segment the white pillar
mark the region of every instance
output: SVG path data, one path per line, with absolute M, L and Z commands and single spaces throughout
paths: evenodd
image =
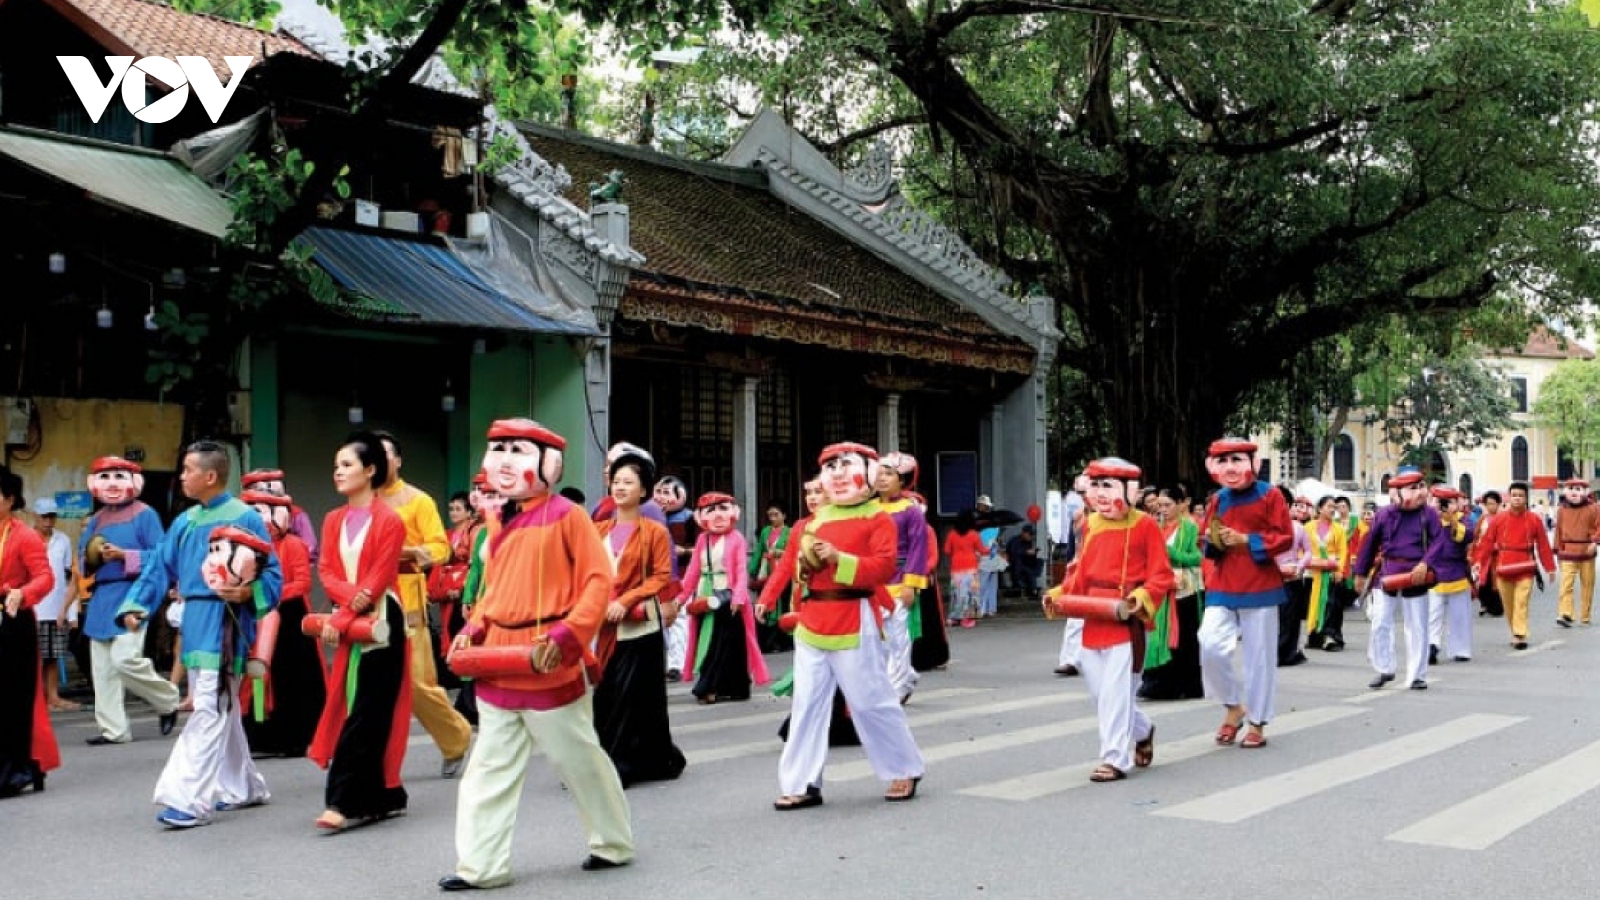
M 748 540 L 753 536 L 760 519 L 759 505 L 763 500 L 758 495 L 757 446 L 757 395 L 759 380 L 757 376 L 745 375 L 735 384 L 732 429 L 733 455 L 733 492 L 744 513 L 740 519 L 741 530 Z
M 900 396 L 899 392 L 888 392 L 877 408 L 877 440 L 875 449 L 881 454 L 898 451 Z

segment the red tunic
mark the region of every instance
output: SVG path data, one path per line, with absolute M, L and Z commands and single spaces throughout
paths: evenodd
M 403 521 L 388 505 L 377 501 L 371 504 L 371 520 L 359 555 L 355 582 L 347 579 L 341 549 L 343 529 L 349 507 L 336 508 L 325 516 L 317 570 L 325 591 L 336 608 L 329 621 L 342 634 L 358 616 L 348 605 L 364 589 L 374 600 L 371 614 L 385 615 L 385 602 L 400 602 L 398 596 L 386 601 L 385 594 L 397 594 L 400 558 L 405 546 L 406 532 Z M 352 644 L 341 640 L 328 684 L 327 699 L 308 756 L 325 769 L 331 762 L 346 720 L 348 704 L 345 692 Z M 385 786 L 400 787 L 400 772 L 406 750 L 411 714 L 411 678 L 407 674 L 402 679 L 384 755 Z M 406 634 L 391 634 L 390 642 L 409 658 Z
M 36 531 L 17 518 L 11 516 L 0 529 L 0 601 L 11 589 L 21 589 L 23 609 L 34 607 L 54 588 L 55 576 L 51 569 L 45 544 Z M 36 678 L 32 718 L 31 753 L 33 759 L 44 772 L 60 767 L 60 755 L 44 700 L 42 678 Z M 36 640 L 32 649 L 36 674 L 41 668 Z
M 1539 561 L 1546 570 L 1554 570 L 1556 566 L 1543 522 L 1539 516 L 1525 510 L 1519 513 L 1506 509 L 1492 517 L 1475 549 L 1474 562 L 1488 578 L 1492 568 L 1505 564 L 1523 563 L 1534 559 L 1536 553 Z M 1523 575 L 1507 578 L 1508 582 L 1533 578 L 1533 572 Z M 1503 577 L 1496 572 L 1493 577 Z
M 807 600 L 799 607 L 800 621 L 795 633 L 796 639 L 823 650 L 851 649 L 858 646 L 861 626 L 860 599 L 870 599 L 879 614 L 893 604 L 885 587 L 897 572 L 898 532 L 891 518 L 881 510 L 875 499 L 852 507 L 824 506 L 807 522 L 800 538 L 791 537 L 791 546 L 800 547 L 806 535 L 833 545 L 838 551 L 837 563 L 827 565 L 806 578 Z
M 1134 510 L 1121 520 L 1110 520 L 1095 512 L 1087 518 L 1084 542 L 1078 561 L 1062 584 L 1062 593 L 1123 599 L 1134 596 L 1139 602 L 1139 615 L 1148 629 L 1152 625 L 1158 605 L 1174 588 L 1176 582 L 1161 529 L 1152 518 L 1140 511 Z M 1131 640 L 1130 628 L 1124 623 L 1090 619 L 1085 621 L 1082 645 L 1087 649 L 1105 649 Z

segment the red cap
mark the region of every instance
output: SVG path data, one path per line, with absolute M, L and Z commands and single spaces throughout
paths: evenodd
M 241 487 L 246 488 L 267 481 L 284 481 L 284 474 L 281 470 L 269 469 L 258 469 L 244 475 L 241 479 Z
M 1115 457 L 1108 457 L 1091 462 L 1085 471 L 1085 475 L 1092 479 L 1097 478 L 1111 478 L 1125 480 L 1136 480 L 1141 477 L 1142 471 L 1139 467 L 1123 459 Z
M 818 460 L 819 465 L 823 465 L 835 457 L 848 454 L 858 454 L 869 460 L 879 460 L 878 452 L 873 448 L 863 444 L 852 442 L 840 442 L 825 447 L 820 454 Z
M 251 532 L 239 527 L 230 525 L 217 527 L 210 532 L 209 537 L 210 541 L 225 540 L 242 545 L 263 554 L 271 554 L 273 550 L 272 544 L 268 541 Z
M 472 484 L 475 487 L 482 487 L 486 485 L 488 480 L 487 475 L 481 468 L 473 475 Z
M 1586 489 L 1590 486 L 1588 480 L 1582 477 L 1574 476 L 1562 482 L 1562 487 L 1581 487 Z
M 246 490 L 241 493 L 240 500 L 248 505 L 263 505 L 288 507 L 292 505 L 292 499 L 287 495 L 277 494 L 261 491 Z
M 90 469 L 91 474 L 112 471 L 126 471 L 134 473 L 143 473 L 140 465 L 118 456 L 105 456 L 95 459 L 92 463 Z
M 1226 437 L 1212 442 L 1209 446 L 1207 453 L 1209 457 L 1221 456 L 1232 453 L 1243 453 L 1254 454 L 1258 452 L 1258 445 L 1248 439 L 1233 437 Z
M 1453 500 L 1462 498 L 1466 495 L 1455 489 L 1442 485 L 1436 485 L 1431 488 L 1431 495 L 1436 498 L 1443 500 Z
M 1403 472 L 1391 477 L 1388 483 L 1390 488 L 1400 488 L 1418 484 L 1424 480 L 1424 475 L 1419 471 L 1414 470 Z
M 724 503 L 735 504 L 736 501 L 734 497 L 726 493 L 713 491 L 703 494 L 697 501 L 694 508 L 697 510 Z
M 491 440 L 520 439 L 531 440 L 564 451 L 566 446 L 565 439 L 536 421 L 524 418 L 495 420 L 490 427 L 487 438 Z

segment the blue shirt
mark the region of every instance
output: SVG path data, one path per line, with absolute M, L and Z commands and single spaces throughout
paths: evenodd
M 174 582 L 184 602 L 181 628 L 183 636 L 182 662 L 192 669 L 218 670 L 222 667 L 225 627 L 232 616 L 236 621 L 230 671 L 241 672 L 255 635 L 257 621 L 278 603 L 283 578 L 276 555 L 270 553 L 255 582 L 254 601 L 238 604 L 223 602 L 205 582 L 203 564 L 208 553 L 210 532 L 219 526 L 234 525 L 259 536 L 270 546 L 272 539 L 259 513 L 225 492 L 206 503 L 189 508 L 175 520 L 158 547 L 144 555 L 143 570 L 118 609 L 117 618 L 134 611 L 152 614 Z
M 83 628 L 85 635 L 92 639 L 108 641 L 125 632 L 117 620 L 123 601 L 142 570 L 143 555 L 159 545 L 163 537 L 161 522 L 155 511 L 140 501 L 135 501 L 124 506 L 104 508 L 90 519 L 83 531 L 78 546 L 78 557 L 87 573 L 86 552 L 89 543 L 96 534 L 112 545 L 124 551 L 125 559 L 106 561 L 93 572 L 94 580 Z

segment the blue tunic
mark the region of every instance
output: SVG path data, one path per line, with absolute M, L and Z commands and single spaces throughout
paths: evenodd
M 224 629 L 230 614 L 237 617 L 231 671 L 241 672 L 255 635 L 257 619 L 278 604 L 283 576 L 276 555 L 271 555 L 256 579 L 254 603 L 233 604 L 222 601 L 204 581 L 203 565 L 209 550 L 209 533 L 218 526 L 234 525 L 260 536 L 269 546 L 273 542 L 261 517 L 254 510 L 225 492 L 202 506 L 194 506 L 179 515 L 156 550 L 144 556 L 142 572 L 124 600 L 117 615 L 137 610 L 150 615 L 160 604 L 171 584 L 177 583 L 179 595 L 185 600 L 182 621 L 183 647 L 182 662 L 192 669 L 216 670 L 221 669 Z
M 92 517 L 84 529 L 78 545 L 78 559 L 83 560 L 89 542 L 96 534 L 126 553 L 126 560 L 107 561 L 95 571 L 91 597 L 84 623 L 84 632 L 90 639 L 110 641 L 125 631 L 117 622 L 117 615 L 129 590 L 142 570 L 143 554 L 154 549 L 162 540 L 163 532 L 159 516 L 146 504 L 136 500 L 121 507 L 106 507 Z

